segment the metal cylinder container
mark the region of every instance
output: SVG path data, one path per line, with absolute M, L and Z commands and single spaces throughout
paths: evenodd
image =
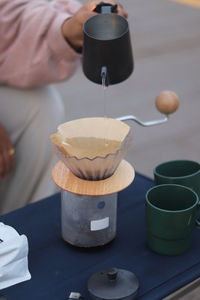
M 117 193 L 107 195 L 99 196 L 89 196 L 79 195 L 63 190 L 62 189 L 61 196 L 61 218 L 62 236 L 65 241 L 75 246 L 82 247 L 92 247 L 101 246 L 106 244 L 113 240 L 116 234 L 117 205 Z

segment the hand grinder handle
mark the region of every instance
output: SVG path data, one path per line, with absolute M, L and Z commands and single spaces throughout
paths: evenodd
M 165 114 L 168 115 L 174 112 L 178 109 L 179 105 L 179 97 L 172 91 L 167 90 L 160 92 L 157 96 L 155 102 L 156 107 L 160 112 Z
M 117 10 L 117 5 L 113 5 L 109 3 L 100 2 L 99 4 L 94 7 L 91 11 L 93 11 L 99 13 L 115 13 L 119 12 Z

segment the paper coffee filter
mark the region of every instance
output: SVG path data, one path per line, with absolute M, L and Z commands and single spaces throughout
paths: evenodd
M 61 137 L 62 143 L 69 156 L 74 156 L 80 159 L 86 157 L 92 159 L 98 156 L 103 157 L 111 153 L 115 153 L 119 148 L 125 137 L 129 133 L 130 127 L 121 121 L 109 118 L 85 118 L 76 120 L 75 120 L 62 124 L 58 127 L 58 133 Z
M 128 133 L 130 129 L 130 127 L 126 124 L 118 120 L 110 118 L 96 117 L 94 118 L 84 118 L 71 121 L 62 124 L 58 126 L 58 131 L 63 137 L 71 139 L 71 138 L 78 137 L 94 137 L 98 139 L 102 139 L 106 137 L 109 139 L 116 140 L 123 140 L 124 138 Z
M 57 133 L 52 135 L 51 139 L 54 145 L 57 155 L 75 175 L 81 178 L 91 180 L 98 180 L 106 178 L 112 175 L 127 152 L 131 139 L 129 126 L 121 121 L 109 118 L 85 118 L 81 119 L 75 120 L 59 125 Z

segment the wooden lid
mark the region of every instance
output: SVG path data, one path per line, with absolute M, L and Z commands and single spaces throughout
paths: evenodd
M 106 179 L 97 181 L 90 181 L 78 178 L 70 171 L 64 163 L 60 161 L 53 167 L 52 172 L 52 178 L 56 185 L 60 188 L 69 192 L 80 195 L 95 196 L 99 196 L 116 193 L 124 189 L 130 185 L 134 179 L 135 175 L 134 168 L 126 160 L 122 160 L 119 166 L 115 172 L 112 176 Z

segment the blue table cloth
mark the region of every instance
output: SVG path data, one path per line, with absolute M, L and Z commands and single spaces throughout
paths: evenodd
M 145 195 L 148 189 L 153 185 L 153 181 L 143 176 L 137 174 L 133 184 L 123 191 L 119 193 L 118 204 L 117 231 L 117 235 L 115 240 L 106 246 L 92 249 L 82 249 L 71 246 L 62 240 L 61 236 L 60 213 L 60 193 L 39 202 L 0 217 L 0 221 L 12 226 L 21 234 L 26 234 L 29 241 L 29 268 L 33 278 L 29 281 L 21 283 L 1 291 L 5 295 L 11 300 L 65 300 L 71 291 L 79 292 L 88 300 L 90 299 L 87 290 L 87 280 L 95 272 L 112 267 L 127 269 L 135 273 L 139 280 L 140 286 L 137 299 L 146 300 L 150 299 L 153 300 L 161 299 L 191 281 L 200 276 L 200 233 L 197 228 L 194 233 L 192 248 L 186 253 L 182 255 L 171 257 L 159 255 L 151 251 L 146 244 L 145 215 Z

